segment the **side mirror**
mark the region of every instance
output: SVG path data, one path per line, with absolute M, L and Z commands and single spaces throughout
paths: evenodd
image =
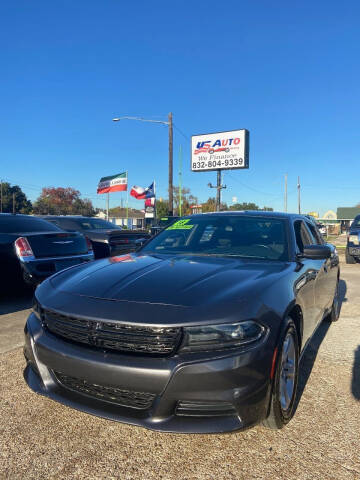
M 326 245 L 307 245 L 309 246 L 305 246 L 303 252 L 302 257 L 305 258 L 317 260 L 323 260 L 331 257 L 332 252 L 330 247 Z

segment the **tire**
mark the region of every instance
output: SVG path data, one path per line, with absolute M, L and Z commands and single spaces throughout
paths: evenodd
M 346 249 L 345 254 L 346 264 L 355 264 L 356 262 L 355 258 L 351 255 L 348 253 L 348 249 Z
M 296 328 L 292 320 L 288 318 L 288 324 L 279 342 L 276 364 L 276 369 L 273 383 L 268 416 L 263 422 L 264 426 L 270 429 L 275 430 L 281 429 L 290 421 L 294 414 L 297 389 L 299 372 L 299 341 Z
M 332 322 L 336 322 L 339 318 L 340 314 L 340 310 L 339 289 L 339 281 L 338 279 L 336 286 L 333 302 L 330 313 L 325 317 L 325 320 L 332 323 Z

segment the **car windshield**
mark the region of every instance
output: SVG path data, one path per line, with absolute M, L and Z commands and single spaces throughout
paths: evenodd
M 182 218 L 168 227 L 142 248 L 141 252 L 164 254 L 190 254 L 201 255 L 230 256 L 271 260 L 288 260 L 288 253 L 285 221 L 281 219 L 256 216 L 252 216 L 238 215 L 207 215 Z
M 19 215 L 20 216 L 15 215 L 11 216 L 3 215 L 5 216 L 0 216 L 0 233 L 17 233 L 40 232 L 61 231 L 60 228 L 44 220 L 37 218 L 29 216 L 30 217 Z
M 159 223 L 158 221 L 158 226 L 162 228 L 170 224 L 179 219 L 181 218 L 179 217 L 175 217 L 176 216 L 172 217 L 164 217 L 160 218 Z
M 121 229 L 121 227 L 117 226 L 117 225 L 102 219 L 88 218 L 86 219 L 78 219 L 74 220 L 82 229 L 86 230 L 111 229 Z

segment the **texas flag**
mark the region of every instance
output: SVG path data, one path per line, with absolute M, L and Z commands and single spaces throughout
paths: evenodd
M 145 199 L 155 197 L 154 186 L 154 181 L 149 187 L 145 188 L 137 186 L 133 186 L 130 192 L 130 195 L 140 200 L 141 199 Z

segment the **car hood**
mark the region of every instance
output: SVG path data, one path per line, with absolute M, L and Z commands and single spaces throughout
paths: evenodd
M 266 302 L 274 303 L 274 295 L 267 293 L 274 284 L 289 272 L 294 270 L 292 263 L 245 260 L 227 258 L 196 256 L 179 256 L 173 257 L 135 254 L 108 258 L 70 268 L 55 275 L 41 284 L 36 291 L 36 297 L 43 307 L 66 315 L 144 325 L 196 325 L 205 321 L 209 323 L 234 322 L 244 319 L 266 316 L 269 309 Z M 267 294 L 267 300 L 262 299 Z
M 75 295 L 114 301 L 140 302 L 184 306 L 190 306 L 217 301 L 221 298 L 232 296 L 238 297 L 239 292 L 249 290 L 254 291 L 255 285 L 274 281 L 286 268 L 287 264 L 282 262 L 250 261 L 226 258 L 194 256 L 180 256 L 172 257 L 134 254 L 107 258 L 81 267 L 68 270 L 53 277 L 50 282 L 59 291 Z

